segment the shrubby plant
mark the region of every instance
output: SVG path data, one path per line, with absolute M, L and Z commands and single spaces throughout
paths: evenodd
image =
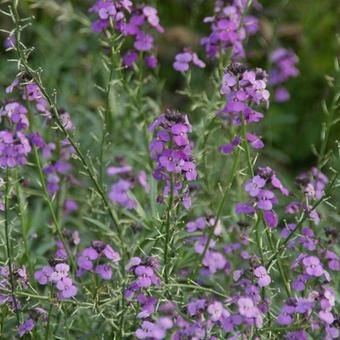
M 48 89 L 43 70 L 32 62 L 33 55 L 40 52 L 26 45 L 26 36 L 35 24 L 35 18 L 25 18 L 19 1 L 14 1 L 1 13 L 13 23 L 4 42 L 9 62 L 15 62 L 17 73 L 5 86 L 5 98 L 0 111 L 0 208 L 1 214 L 0 333 L 3 338 L 64 339 L 86 338 L 101 339 L 334 339 L 339 338 L 339 309 L 336 301 L 339 278 L 338 218 L 329 218 L 330 210 L 336 215 L 334 196 L 339 185 L 338 169 L 332 167 L 339 159 L 334 146 L 329 147 L 330 133 L 339 119 L 339 67 L 337 59 L 334 78 L 330 78 L 332 103 L 323 105 L 327 115 L 314 164 L 296 177 L 295 184 L 263 154 L 267 141 L 261 137 L 261 124 L 270 113 L 271 95 L 279 104 L 295 96 L 285 88 L 291 79 L 299 76 L 298 57 L 290 47 L 279 47 L 270 53 L 267 70 L 248 63 L 247 41 L 260 34 L 258 17 L 264 8 L 256 1 L 234 0 L 215 0 L 213 11 L 204 20 L 211 30 L 200 42 L 205 54 L 195 51 L 198 46 L 188 46 L 173 57 L 173 73 L 184 78 L 185 88 L 177 91 L 191 103 L 191 112 L 186 112 L 180 107 L 164 107 L 160 95 L 163 81 L 159 72 L 162 67 L 157 58 L 158 45 L 165 30 L 156 7 L 127 0 L 97 0 L 80 20 L 88 35 L 100 42 L 97 54 L 103 63 L 105 84 L 96 87 L 102 100 L 92 117 L 100 127 L 76 127 L 82 120 L 72 106 L 60 107 L 58 95 L 62 89 Z M 193 75 L 207 68 L 204 90 L 198 92 L 192 87 Z

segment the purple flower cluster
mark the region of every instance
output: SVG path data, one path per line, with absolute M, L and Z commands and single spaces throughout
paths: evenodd
M 205 67 L 205 63 L 201 60 L 199 58 L 197 54 L 193 52 L 189 49 L 184 49 L 183 53 L 180 53 L 175 56 L 175 60 L 173 64 L 173 68 L 177 71 L 181 72 L 185 72 L 189 70 L 189 67 L 190 63 L 191 63 L 200 68 L 204 68 Z
M 206 218 L 204 217 L 200 217 L 193 221 L 189 221 L 186 225 L 186 230 L 191 233 L 198 231 L 202 232 L 204 234 L 201 236 L 193 236 L 191 240 L 194 244 L 194 249 L 197 254 L 203 254 L 205 248 L 207 244 L 208 240 L 204 233 L 211 228 L 215 227 L 213 232 L 216 237 L 220 236 L 222 232 L 222 225 L 220 221 L 215 223 L 216 219 L 210 216 Z M 200 273 L 205 276 L 210 276 L 215 274 L 220 271 L 224 271 L 225 275 L 230 273 L 230 264 L 227 260 L 222 252 L 217 250 L 216 245 L 216 240 L 211 239 L 208 246 L 202 262 L 203 267 L 201 268 Z
M 247 70 L 247 68 L 241 64 L 237 63 L 233 63 L 226 68 L 222 81 L 221 92 L 226 98 L 227 102 L 224 108 L 217 113 L 217 115 L 223 118 L 228 123 L 232 125 L 238 126 L 242 123 L 242 117 L 247 124 L 260 121 L 263 117 L 262 113 L 254 110 L 251 106 L 257 106 L 264 102 L 268 107 L 269 101 L 269 93 L 266 88 L 267 80 L 267 76 L 266 72 L 260 69 L 252 70 Z M 230 143 L 221 145 L 220 150 L 223 153 L 228 154 L 232 152 L 237 146 L 241 144 L 241 137 L 237 134 Z M 247 133 L 246 140 L 253 149 L 261 149 L 264 145 L 260 137 L 252 133 Z
M 263 212 L 264 219 L 270 228 L 275 228 L 278 223 L 278 217 L 273 208 L 279 202 L 273 190 L 279 191 L 286 196 L 289 194 L 288 190 L 283 186 L 273 170 L 268 167 L 263 168 L 258 168 L 256 175 L 245 184 L 245 190 L 248 194 L 251 202 L 245 203 L 238 203 L 235 208 L 237 214 L 254 214 L 257 208 L 258 209 Z
M 29 122 L 27 116 L 27 110 L 24 106 L 17 102 L 11 102 L 4 105 L 4 107 L 0 109 L 0 122 L 3 121 L 8 124 L 9 129 L 0 130 L 0 168 L 12 168 L 18 166 L 27 164 L 27 158 L 32 149 L 28 137 L 27 139 L 26 131 L 29 127 Z
M 36 324 L 39 320 L 43 322 L 47 322 L 48 320 L 48 314 L 46 310 L 42 308 L 38 307 L 37 307 L 30 309 L 29 314 L 30 318 L 21 323 L 18 328 L 19 337 L 23 337 L 26 334 L 32 331 L 36 326 Z
M 69 276 L 70 269 L 69 265 L 63 262 L 54 261 L 52 260 L 49 265 L 43 267 L 39 270 L 35 272 L 34 276 L 38 283 L 42 285 L 46 285 L 50 283 L 54 285 L 58 292 L 57 296 L 62 300 L 74 297 L 77 293 L 78 290 Z
M 135 279 L 128 287 L 125 292 L 125 297 L 129 298 L 135 294 L 135 293 L 148 288 L 152 286 L 160 286 L 161 281 L 160 280 L 156 273 L 160 269 L 160 265 L 157 259 L 153 257 L 149 257 L 144 263 L 141 258 L 137 257 L 132 257 L 126 266 L 125 270 L 130 273 L 134 274 Z
M 92 25 L 93 32 L 102 32 L 111 28 L 111 27 L 118 33 L 126 37 L 131 37 L 132 41 L 133 49 L 128 50 L 123 57 L 123 64 L 128 67 L 132 66 L 138 58 L 138 53 L 150 52 L 154 47 L 154 38 L 148 31 L 149 28 L 154 29 L 163 34 L 164 30 L 160 24 L 157 10 L 153 7 L 145 5 L 135 6 L 130 0 L 119 0 L 115 1 L 109 0 L 99 0 L 90 8 L 90 12 L 96 13 L 98 19 Z M 152 54 L 147 54 L 144 59 L 147 66 L 152 69 L 157 68 L 157 58 Z
M 244 58 L 245 54 L 243 43 L 247 36 L 256 33 L 258 29 L 258 21 L 255 17 L 244 15 L 247 5 L 247 1 L 241 0 L 229 0 L 225 1 L 217 0 L 215 3 L 214 16 L 204 18 L 204 23 L 209 23 L 211 28 L 211 32 L 209 36 L 205 37 L 201 40 L 201 44 L 205 47 L 206 53 L 208 58 L 216 58 L 220 55 L 226 53 L 227 49 L 231 49 L 233 59 Z
M 25 266 L 19 267 L 12 265 L 12 271 L 14 280 L 18 288 L 27 288 L 29 280 L 27 272 Z M 10 281 L 10 273 L 9 266 L 0 266 L 0 289 L 2 288 L 10 290 L 11 286 Z M 4 294 L 0 293 L 0 306 L 3 304 L 8 304 L 11 309 L 15 310 L 15 308 L 21 309 L 21 305 L 19 300 L 14 301 L 12 294 Z
M 298 64 L 298 58 L 294 52 L 290 50 L 283 48 L 277 48 L 270 56 L 270 60 L 273 65 L 272 69 L 269 76 L 269 82 L 276 87 L 274 97 L 277 102 L 284 102 L 290 99 L 290 95 L 288 91 L 285 87 L 281 86 L 289 79 L 297 76 L 300 73 L 296 67 L 297 62 Z
M 307 321 L 310 325 L 311 330 L 314 332 L 320 332 L 321 328 L 323 328 L 325 333 L 324 339 L 335 339 L 339 337 L 339 330 L 334 323 L 335 317 L 332 312 L 335 305 L 335 292 L 330 288 L 325 286 L 321 286 L 319 291 L 315 290 L 310 292 L 305 298 L 291 298 L 287 300 L 281 309 L 280 313 L 277 318 L 276 322 L 281 325 L 286 326 L 293 324 L 299 320 L 298 322 Z
M 111 264 L 105 263 L 109 260 L 113 264 L 117 264 L 121 259 L 119 253 L 114 250 L 111 246 L 99 240 L 95 240 L 90 247 L 83 249 L 77 259 L 77 263 L 78 267 L 77 276 L 79 277 L 83 276 L 87 272 L 93 272 L 97 274 L 104 280 L 110 280 L 112 277 L 112 268 Z
M 141 328 L 137 329 L 135 333 L 136 338 L 141 339 L 154 339 L 156 340 L 165 338 L 167 330 L 172 328 L 173 324 L 172 320 L 170 318 L 166 317 L 162 317 L 155 321 L 157 322 L 152 322 L 147 320 L 142 322 Z
M 183 187 L 183 183 L 195 180 L 197 177 L 196 167 L 192 157 L 192 144 L 189 139 L 188 134 L 192 129 L 190 124 L 186 115 L 173 111 L 169 111 L 159 116 L 149 127 L 149 131 L 154 132 L 154 138 L 150 144 L 150 155 L 151 159 L 157 161 L 157 166 L 153 173 L 155 180 L 161 180 L 167 182 L 162 193 L 166 196 L 173 192 L 174 196 L 178 196 L 182 190 L 183 197 L 182 198 L 184 207 L 188 208 L 191 206 L 191 202 L 188 191 Z
M 55 143 L 45 143 L 42 138 L 35 134 L 31 136 L 31 140 L 34 145 L 42 150 L 42 154 L 45 159 L 49 161 L 49 164 L 45 166 L 43 170 L 47 177 L 47 189 L 50 195 L 52 195 L 58 192 L 60 188 L 60 184 L 61 178 L 66 178 L 70 184 L 76 185 L 80 184 L 76 178 L 72 174 L 72 168 L 71 159 L 74 152 L 74 148 L 70 144 L 67 139 L 62 140 L 58 148 Z M 59 154 L 56 153 L 55 150 L 58 150 Z
M 149 185 L 147 180 L 147 176 L 145 172 L 141 170 L 136 176 L 133 172 L 133 168 L 129 165 L 125 164 L 124 160 L 121 160 L 120 166 L 112 166 L 108 167 L 107 172 L 108 176 L 118 176 L 121 178 L 112 185 L 109 193 L 109 197 L 111 201 L 119 205 L 128 209 L 134 209 L 137 207 L 137 203 L 135 199 L 131 197 L 129 193 L 137 184 L 141 186 L 146 192 L 149 192 Z

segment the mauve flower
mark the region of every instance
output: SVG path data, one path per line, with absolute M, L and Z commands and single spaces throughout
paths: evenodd
M 305 270 L 306 274 L 310 275 L 311 276 L 320 277 L 324 272 L 323 268 L 318 257 L 314 256 L 309 256 L 305 258 L 302 260 Z
M 293 315 L 295 311 L 295 307 L 293 306 L 288 305 L 284 305 L 282 309 L 280 314 L 278 315 L 277 320 L 276 320 L 278 324 L 283 325 L 289 325 L 293 322 L 293 318 L 292 315 Z
M 305 331 L 301 330 L 297 330 L 299 331 L 293 331 L 286 334 L 285 337 L 286 340 L 308 340 L 309 337 L 308 336 Z
M 96 250 L 91 247 L 84 249 L 79 257 L 78 256 L 77 263 L 79 267 L 79 268 L 87 270 L 92 270 L 93 266 L 93 261 L 97 259 L 99 255 L 98 254 Z
M 264 211 L 263 216 L 266 222 L 270 228 L 275 228 L 278 224 L 278 219 L 277 214 L 273 211 Z
M 134 199 L 130 198 L 128 192 L 132 187 L 132 183 L 129 181 L 121 179 L 115 183 L 111 186 L 111 190 L 109 194 L 109 197 L 111 201 L 116 203 L 128 209 L 132 209 L 136 208 L 137 204 L 137 203 Z
M 56 286 L 57 288 L 60 292 L 60 298 L 63 299 L 67 299 L 73 297 L 77 294 L 77 287 L 73 285 L 73 284 L 72 280 L 68 277 L 63 277 L 61 280 L 57 281 Z
M 67 277 L 70 269 L 69 265 L 64 263 L 58 263 L 55 267 L 53 272 L 51 273 L 50 277 L 50 281 L 55 282 L 55 283 Z
M 121 258 L 118 252 L 114 251 L 112 247 L 110 245 L 106 245 L 103 251 L 103 255 L 108 259 L 115 263 L 119 262 Z
M 184 52 L 176 55 L 175 57 L 175 61 L 173 64 L 174 69 L 177 71 L 181 72 L 185 72 L 189 70 L 189 64 L 192 63 L 198 67 L 200 68 L 204 68 L 205 67 L 205 63 L 201 60 L 199 58 L 197 54 L 192 52 L 190 49 L 184 49 Z
M 257 316 L 259 314 L 259 310 L 257 308 L 254 304 L 252 300 L 252 299 L 245 297 L 241 297 L 237 300 L 238 310 L 239 308 L 239 313 L 244 316 L 249 318 L 253 318 Z
M 251 197 L 255 197 L 260 193 L 261 189 L 265 186 L 266 182 L 263 178 L 259 176 L 254 176 L 250 181 L 246 183 L 245 187 L 245 191 L 248 192 Z
M 130 50 L 125 53 L 123 57 L 123 65 L 129 67 L 130 67 L 135 63 L 138 58 L 138 55 L 136 51 Z
M 19 337 L 23 337 L 25 334 L 30 332 L 31 331 L 32 331 L 35 326 L 35 324 L 34 320 L 30 319 L 28 319 L 19 325 Z
M 106 280 L 110 280 L 112 277 L 112 268 L 108 265 L 104 264 L 102 265 L 97 265 L 95 271 L 102 279 Z
M 331 325 L 334 321 L 334 317 L 332 313 L 328 311 L 320 311 L 318 314 L 320 319 L 327 324 Z
M 153 69 L 155 69 L 158 65 L 158 61 L 156 57 L 157 56 L 151 55 L 150 56 L 146 56 L 145 59 L 145 64 L 146 64 L 148 68 Z
M 210 274 L 215 274 L 218 270 L 222 270 L 226 265 L 227 261 L 224 256 L 220 253 L 215 251 L 207 251 L 203 260 L 203 265 L 205 265 L 208 269 Z
M 260 209 L 267 211 L 272 209 L 273 205 L 273 201 L 275 201 L 275 196 L 273 192 L 269 190 L 260 190 L 258 197 L 257 207 Z
M 41 270 L 37 271 L 34 273 L 34 277 L 38 282 L 38 283 L 42 285 L 46 285 L 49 282 L 51 274 L 55 271 L 54 270 L 51 266 L 44 266 Z
M 257 281 L 259 286 L 261 287 L 265 287 L 269 285 L 271 283 L 271 279 L 269 275 L 268 275 L 265 267 L 263 266 L 259 266 L 254 270 L 254 274 L 258 279 Z

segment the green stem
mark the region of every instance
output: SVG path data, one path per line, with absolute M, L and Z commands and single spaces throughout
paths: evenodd
M 198 258 L 198 260 L 195 266 L 191 276 L 193 278 L 195 277 L 197 273 L 199 268 L 201 265 L 208 250 L 210 242 L 213 236 L 215 230 L 218 223 L 223 210 L 226 199 L 231 188 L 236 174 L 237 166 L 238 168 L 239 154 L 240 150 L 238 149 L 237 149 L 234 154 L 233 164 L 232 167 L 230 176 L 225 188 L 223 195 L 223 196 L 218 207 L 213 226 L 210 228 L 207 240 L 204 249 L 202 253 Z
M 37 148 L 33 145 L 33 151 L 35 159 L 36 167 L 37 165 L 39 177 L 43 192 L 43 195 L 46 202 L 52 218 L 54 226 L 55 226 L 58 236 L 62 242 L 65 249 L 70 260 L 72 267 L 75 271 L 76 265 L 72 254 L 66 241 L 64 237 L 56 215 L 50 198 L 49 195 L 46 184 L 45 179 L 40 161 L 40 159 Z
M 277 259 L 277 265 L 281 279 L 282 280 L 288 297 L 292 297 L 290 285 L 287 278 L 285 273 L 281 262 L 280 259 Z M 276 252 L 275 247 L 273 243 L 271 232 L 263 218 L 263 221 L 267 237 L 270 248 L 273 253 L 275 253 Z
M 18 325 L 20 324 L 20 316 L 16 297 L 15 292 L 15 287 L 14 280 L 12 259 L 11 250 L 10 234 L 9 229 L 9 189 L 10 187 L 9 170 L 7 167 L 6 172 L 5 197 L 5 234 L 6 242 L 7 256 L 9 271 L 10 280 L 11 294 L 15 311 Z
M 314 211 L 321 203 L 325 201 L 329 198 L 329 194 L 336 183 L 337 179 L 339 175 L 339 172 L 337 172 L 327 186 L 325 190 L 324 196 L 323 196 L 317 201 L 314 204 L 311 208 L 304 212 L 302 214 L 295 228 L 290 233 L 286 239 L 283 242 L 280 247 L 275 253 L 269 260 L 268 266 L 270 266 L 273 261 L 281 256 L 281 255 L 285 250 L 288 243 L 295 235 L 295 234 L 299 232 L 304 222 L 310 215 L 310 213 Z
M 246 155 L 246 159 L 248 167 L 249 172 L 252 177 L 254 176 L 254 172 L 251 158 L 250 153 L 249 145 L 247 141 L 247 129 L 245 120 L 243 114 L 241 114 L 241 127 L 242 125 L 241 131 L 243 142 L 242 144 L 244 149 L 245 149 Z
M 168 260 L 169 262 L 169 258 L 168 252 L 169 254 L 170 233 L 171 217 L 171 212 L 173 203 L 174 187 L 174 179 L 173 175 L 171 175 L 170 182 L 170 192 L 167 209 L 166 222 L 165 238 L 164 251 L 164 275 L 165 283 L 168 283 L 169 275 L 169 265 Z
M 24 250 L 25 258 L 27 262 L 30 274 L 32 274 L 33 270 L 30 254 L 28 243 L 28 238 L 27 221 L 26 212 L 25 199 L 23 191 L 19 182 L 18 173 L 17 171 L 15 172 L 16 176 L 16 182 L 15 186 L 16 190 L 16 194 L 18 201 L 19 213 L 20 217 L 20 221 L 22 229 L 22 233 L 24 246 Z
M 115 228 L 123 249 L 124 256 L 128 256 L 129 252 L 125 243 L 123 237 L 116 214 L 112 209 L 106 194 L 104 190 L 101 186 L 94 172 L 77 144 L 65 128 L 60 118 L 59 112 L 51 98 L 43 86 L 42 82 L 38 73 L 30 67 L 27 61 L 27 57 L 22 48 L 19 32 L 20 31 L 18 9 L 17 11 L 18 1 L 14 1 L 13 9 L 14 19 L 16 27 L 16 48 L 20 62 L 28 76 L 37 84 L 44 97 L 47 101 L 52 111 L 52 116 L 58 127 L 63 133 L 68 141 L 74 149 L 85 171 L 88 175 L 97 192 L 101 198 L 107 210 Z
M 50 321 L 52 312 L 53 302 L 53 298 L 54 290 L 52 286 L 50 289 L 50 304 L 48 312 L 48 316 L 46 328 L 45 335 L 45 340 L 48 340 L 50 331 Z

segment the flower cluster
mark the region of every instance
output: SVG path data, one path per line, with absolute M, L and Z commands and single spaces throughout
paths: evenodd
M 36 327 L 36 322 L 41 321 L 45 323 L 48 321 L 48 314 L 46 310 L 42 308 L 38 307 L 36 307 L 29 310 L 29 316 L 31 317 L 20 324 L 18 329 L 19 337 L 23 337 L 26 334 L 30 332 Z
M 197 176 L 196 167 L 192 157 L 192 144 L 189 139 L 188 134 L 192 129 L 190 124 L 186 115 L 173 111 L 169 111 L 159 116 L 149 127 L 149 131 L 154 132 L 155 136 L 150 145 L 150 158 L 157 161 L 157 166 L 153 173 L 155 180 L 161 180 L 167 182 L 162 193 L 166 196 L 172 193 L 177 197 L 183 188 L 183 182 L 196 180 Z M 191 203 L 188 191 L 183 192 L 183 204 L 186 208 L 190 207 Z
M 310 322 L 311 328 L 314 332 L 319 331 L 323 328 L 325 333 L 324 339 L 334 339 L 339 337 L 339 330 L 334 323 L 335 319 L 332 310 L 335 305 L 335 295 L 334 290 L 324 285 L 318 290 L 314 290 L 307 294 L 307 297 L 300 297 L 288 299 L 283 306 L 276 320 L 279 325 L 287 326 L 293 324 L 299 320 L 299 322 L 306 321 Z M 314 276 L 319 274 L 319 265 L 315 259 L 306 258 L 307 268 Z M 313 262 L 316 267 L 312 269 L 311 266 Z
M 60 184 L 61 178 L 66 178 L 70 183 L 75 185 L 79 185 L 78 181 L 72 174 L 72 165 L 70 161 L 72 156 L 74 153 L 74 148 L 72 147 L 67 139 L 62 140 L 58 148 L 55 143 L 46 143 L 36 135 L 32 135 L 31 138 L 33 144 L 42 149 L 42 154 L 45 159 L 49 161 L 49 164 L 45 166 L 43 170 L 47 177 L 47 189 L 50 195 L 52 195 L 58 192 L 60 188 Z M 58 150 L 59 154 L 56 153 L 55 150 Z
M 201 43 L 205 48 L 206 52 L 208 58 L 216 58 L 220 55 L 226 53 L 227 49 L 231 49 L 233 59 L 244 58 L 245 54 L 243 43 L 247 36 L 256 33 L 258 29 L 258 20 L 252 16 L 244 15 L 247 5 L 247 1 L 231 0 L 225 1 L 217 0 L 215 4 L 214 16 L 204 18 L 204 23 L 209 23 L 211 28 L 211 32 L 209 36 L 202 38 Z
M 320 223 L 320 215 L 316 209 L 312 209 L 312 205 L 316 200 L 320 200 L 324 195 L 324 191 L 329 181 L 328 177 L 315 167 L 313 167 L 307 172 L 303 173 L 296 177 L 296 182 L 303 193 L 303 197 L 301 201 L 293 201 L 288 204 L 285 210 L 286 213 L 290 215 L 295 215 L 302 212 L 306 213 L 312 222 L 317 225 Z
M 78 267 L 77 276 L 79 277 L 83 276 L 87 272 L 94 272 L 99 275 L 102 279 L 106 280 L 110 280 L 112 277 L 112 265 L 106 263 L 108 259 L 112 264 L 116 264 L 121 260 L 119 253 L 114 250 L 111 246 L 99 240 L 94 240 L 96 241 L 92 241 L 91 247 L 83 249 L 77 259 L 77 263 Z
M 157 259 L 153 257 L 149 257 L 143 262 L 141 258 L 137 257 L 132 257 L 128 263 L 125 268 L 126 271 L 135 275 L 135 279 L 128 287 L 125 292 L 125 297 L 129 298 L 137 292 L 143 290 L 152 286 L 159 286 L 161 281 L 160 280 L 156 273 L 160 269 L 160 265 Z
M 58 291 L 57 296 L 62 300 L 74 297 L 77 293 L 78 289 L 77 289 L 69 275 L 70 267 L 62 260 L 57 259 L 53 259 L 49 261 L 49 265 L 43 267 L 39 270 L 35 272 L 34 276 L 37 281 L 40 285 L 46 285 L 50 283 L 54 285 Z
M 175 60 L 173 64 L 173 68 L 177 71 L 181 72 L 185 72 L 189 70 L 189 64 L 191 63 L 200 68 L 204 68 L 205 67 L 205 63 L 201 60 L 199 58 L 197 54 L 193 52 L 189 49 L 184 49 L 183 53 L 180 53 L 175 56 Z
M 268 107 L 269 101 L 269 93 L 266 88 L 267 80 L 267 76 L 266 72 L 260 69 L 252 70 L 248 70 L 244 65 L 237 63 L 233 63 L 226 68 L 222 81 L 221 92 L 226 98 L 227 102 L 224 108 L 216 114 L 224 119 L 225 119 L 227 123 L 238 126 L 241 125 L 242 119 L 248 124 L 260 121 L 263 117 L 262 113 L 254 110 L 251 106 L 257 106 L 264 102 Z M 232 141 L 228 144 L 221 145 L 220 151 L 227 154 L 231 153 L 241 142 L 240 136 L 236 135 Z M 262 148 L 264 145 L 260 138 L 252 133 L 247 133 L 246 140 L 250 146 L 256 149 Z
M 149 185 L 147 181 L 147 176 L 145 172 L 141 170 L 136 176 L 133 172 L 133 168 L 129 165 L 125 164 L 124 159 L 120 159 L 120 166 L 111 166 L 107 168 L 107 174 L 110 176 L 118 176 L 121 178 L 112 185 L 109 193 L 109 197 L 111 201 L 119 205 L 128 209 L 134 209 L 137 207 L 137 203 L 135 199 L 130 196 L 129 191 L 131 190 L 138 184 L 147 192 L 149 192 Z
M 257 169 L 257 174 L 245 184 L 245 190 L 248 194 L 251 202 L 247 203 L 238 203 L 235 209 L 237 214 L 254 214 L 257 208 L 258 209 L 263 212 L 263 217 L 270 228 L 276 227 L 278 223 L 278 217 L 273 208 L 279 202 L 274 192 L 274 190 L 280 191 L 283 195 L 287 196 L 289 193 L 287 189 L 283 186 L 273 170 L 268 167 L 260 168 Z
M 19 267 L 12 264 L 12 271 L 13 277 L 18 287 L 23 288 L 27 288 L 29 281 L 27 271 L 25 266 Z M 10 273 L 9 266 L 7 265 L 5 266 L 0 266 L 0 289 L 3 288 L 9 290 L 11 286 L 10 279 Z M 14 300 L 13 296 L 9 294 L 4 294 L 0 293 L 0 305 L 4 304 L 8 304 L 13 310 L 17 309 L 21 309 L 21 305 L 18 299 Z
M 27 158 L 32 149 L 26 131 L 29 127 L 29 122 L 27 116 L 27 108 L 17 102 L 9 102 L 0 109 L 0 122 L 6 120 L 10 129 L 5 129 L 0 131 L 0 168 L 12 168 L 18 166 L 27 164 Z
M 207 246 L 208 239 L 208 237 L 204 234 L 208 229 L 214 228 L 213 234 L 216 237 L 220 236 L 222 232 L 222 225 L 220 220 L 216 221 L 215 217 L 209 216 L 208 218 L 200 217 L 193 221 L 189 221 L 186 225 L 186 230 L 190 233 L 196 232 L 198 231 L 202 232 L 203 236 L 193 236 L 191 240 L 194 244 L 194 249 L 197 254 L 203 254 L 206 247 L 207 247 L 202 263 L 203 267 L 201 268 L 200 273 L 205 276 L 213 275 L 220 271 L 224 271 L 227 275 L 230 271 L 230 263 L 226 259 L 223 253 L 216 248 L 216 241 L 212 239 L 210 240 Z
M 298 76 L 299 72 L 295 65 L 298 63 L 298 58 L 294 52 L 290 50 L 283 48 L 277 48 L 270 56 L 270 62 L 274 65 L 269 75 L 269 82 L 276 87 L 274 97 L 277 102 L 284 102 L 290 99 L 290 95 L 288 91 L 282 84 L 286 82 L 289 79 Z
M 137 6 L 128 0 L 99 0 L 90 8 L 90 12 L 96 13 L 99 19 L 92 24 L 92 28 L 94 32 L 102 32 L 112 27 L 118 34 L 122 34 L 123 36 L 132 38 L 133 49 L 128 50 L 123 57 L 123 64 L 128 67 L 132 66 L 138 58 L 138 53 L 150 52 L 154 47 L 154 38 L 148 31 L 149 28 L 154 29 L 163 34 L 164 30 L 160 23 L 157 11 L 154 7 L 145 5 Z M 152 54 L 147 54 L 144 59 L 147 66 L 152 69 L 157 67 L 157 58 Z

